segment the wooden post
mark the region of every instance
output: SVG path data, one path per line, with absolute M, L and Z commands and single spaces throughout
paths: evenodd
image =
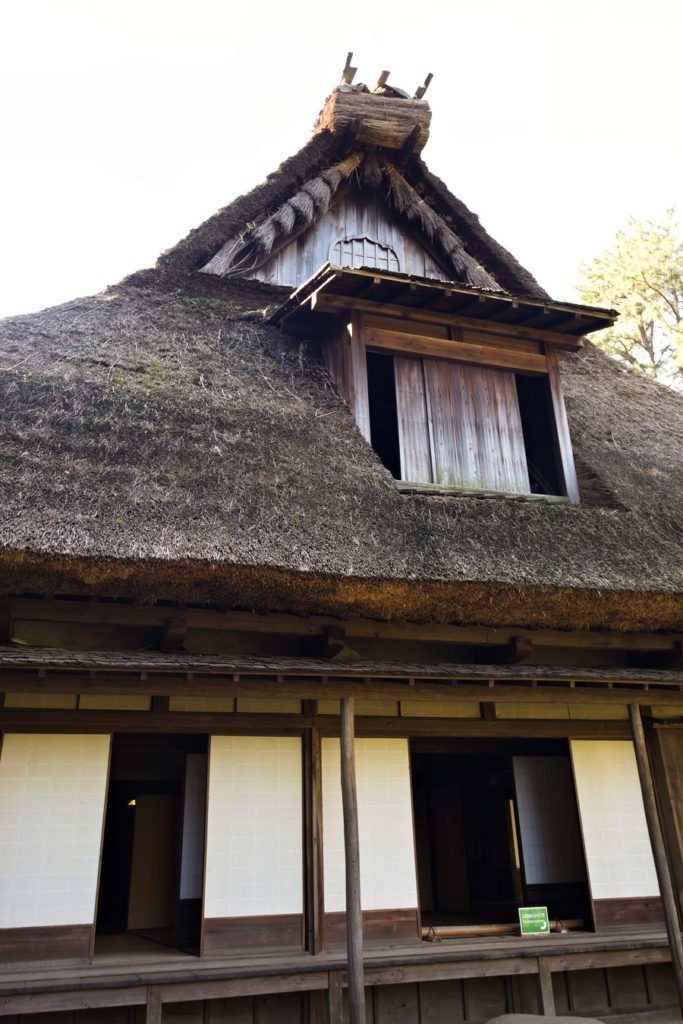
M 541 1013 L 545 1016 L 553 1017 L 555 1014 L 555 1006 L 553 986 L 549 958 L 540 956 L 537 960 L 538 968 L 538 986 L 539 1000 Z
M 677 987 L 680 1007 L 683 1012 L 683 950 L 678 913 L 673 884 L 657 808 L 654 786 L 651 774 L 640 709 L 638 703 L 631 703 L 629 707 L 629 715 L 648 828 L 659 886 L 663 904 L 670 949 Z
M 322 839 L 322 802 L 320 733 L 317 728 L 306 729 L 303 737 L 305 862 L 306 950 L 314 956 L 323 952 L 325 947 L 324 896 Z M 304 707 L 308 704 L 315 704 L 315 702 L 305 702 Z
M 162 1016 L 162 1011 L 161 988 L 159 985 L 150 985 L 147 989 L 147 999 L 145 1020 L 147 1024 L 161 1024 Z
M 332 971 L 328 973 L 328 982 L 326 1006 L 327 1008 L 327 1024 L 342 1024 L 343 1018 L 342 989 L 342 971 Z
M 357 799 L 356 790 L 354 736 L 354 697 L 343 697 L 341 703 L 341 776 L 345 853 L 348 987 L 349 1024 L 365 1024 L 365 1003 L 363 957 L 363 944 Z

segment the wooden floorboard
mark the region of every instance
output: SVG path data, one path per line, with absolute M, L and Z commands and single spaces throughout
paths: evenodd
M 171 979 L 184 982 L 210 978 L 264 977 L 284 974 L 326 972 L 345 969 L 345 955 L 340 951 L 313 956 L 303 953 L 294 954 L 278 952 L 253 955 L 237 954 L 223 957 L 199 958 L 179 953 L 170 957 L 165 950 L 156 955 L 146 952 L 110 960 L 96 957 L 93 963 L 53 961 L 13 963 L 0 973 L 0 995 L 30 991 L 125 986 L 135 983 L 144 984 L 167 984 Z M 572 959 L 604 956 L 610 962 L 617 962 L 620 954 L 642 952 L 643 959 L 666 959 L 668 954 L 666 934 L 663 929 L 628 928 L 612 930 L 608 933 L 572 933 L 568 935 L 549 935 L 539 939 L 505 935 L 447 939 L 437 942 L 367 948 L 364 956 L 368 968 L 377 971 L 381 968 L 502 959 L 549 957 L 556 961 L 558 970 L 565 970 Z

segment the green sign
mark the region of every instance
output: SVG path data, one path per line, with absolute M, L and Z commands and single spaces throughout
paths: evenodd
M 549 934 L 549 920 L 547 907 L 533 907 L 523 908 L 518 908 L 521 935 L 536 934 Z

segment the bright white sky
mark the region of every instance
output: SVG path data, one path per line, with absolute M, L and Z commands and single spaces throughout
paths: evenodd
M 323 3 L 319 0 L 115 0 L 5 0 L 0 15 L 0 316 L 26 312 L 97 291 L 136 269 L 152 265 L 157 255 L 236 196 L 252 188 L 305 142 L 326 95 L 337 84 L 348 50 L 353 50 L 359 79 L 373 86 L 382 68 L 391 70 L 390 82 L 412 92 L 431 70 L 432 132 L 423 156 L 429 165 L 558 300 L 572 298 L 579 265 L 602 251 L 630 215 L 657 220 L 670 205 L 683 212 L 683 134 L 680 123 L 683 4 L 678 0 L 458 0 Z

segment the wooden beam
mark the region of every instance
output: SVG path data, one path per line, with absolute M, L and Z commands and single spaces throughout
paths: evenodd
M 349 1024 L 365 1024 L 365 996 L 363 954 L 363 937 L 357 795 L 356 790 L 354 724 L 354 697 L 344 697 L 341 704 L 341 778 L 344 832 L 348 977 L 348 1002 Z
M 392 332 L 370 328 L 363 332 L 367 349 L 385 351 L 407 355 L 430 357 L 461 362 L 481 366 L 488 366 L 539 375 L 547 372 L 546 357 L 532 352 L 524 352 L 518 349 L 507 349 L 494 345 L 481 345 L 458 341 L 436 339 L 423 335 L 408 333 L 399 334 Z
M 478 331 L 486 331 L 487 322 L 485 318 L 460 316 L 454 314 L 438 313 L 423 307 L 412 307 L 366 299 L 357 299 L 352 296 L 328 294 L 324 289 L 318 289 L 315 308 L 319 312 L 335 313 L 348 312 L 352 309 L 381 316 L 391 316 L 411 322 L 424 322 L 466 328 Z M 498 335 L 549 342 L 560 348 L 576 350 L 583 346 L 580 338 L 551 330 L 494 322 L 489 333 Z
M 47 672 L 42 676 L 35 671 L 0 672 L 0 691 L 9 694 L 72 694 L 105 695 L 120 694 L 161 696 L 241 697 L 270 699 L 274 697 L 301 700 L 339 699 L 343 696 L 394 700 L 457 701 L 535 702 L 575 705 L 593 705 L 662 704 L 680 707 L 683 716 L 683 695 L 677 683 L 655 688 L 631 682 L 622 686 L 607 678 L 576 685 L 574 680 L 550 683 L 535 679 L 489 680 L 498 666 L 483 666 L 484 670 L 478 680 L 439 680 L 406 676 L 402 681 L 380 677 L 299 677 L 295 675 L 277 678 L 274 674 L 267 677 L 231 676 L 182 674 L 172 675 L 147 673 L 145 679 L 138 673 L 109 673 L 91 678 L 87 673 Z M 181 720 L 182 713 L 173 711 L 171 715 Z M 129 712 L 137 716 L 146 712 Z
M 641 633 L 626 634 L 606 631 L 523 630 L 512 628 L 497 628 L 402 622 L 384 622 L 372 619 L 354 618 L 343 620 L 330 616 L 301 616 L 285 613 L 259 613 L 190 608 L 185 613 L 188 628 L 310 635 L 321 634 L 328 625 L 342 626 L 349 636 L 383 639 L 410 639 L 428 642 L 490 644 L 507 644 L 514 635 L 527 636 L 537 646 L 585 647 L 619 649 L 670 650 L 683 638 L 681 634 Z M 169 614 L 168 608 L 152 606 L 140 607 L 114 602 L 43 600 L 32 598 L 14 598 L 11 602 L 13 620 L 26 620 L 162 627 Z
M 681 1011 L 683 1011 L 683 943 L 681 939 L 679 912 L 674 891 L 674 884 L 666 850 L 663 834 L 658 812 L 655 791 L 650 767 L 640 708 L 637 704 L 630 704 L 629 713 L 637 763 L 647 823 L 660 892 L 663 904 L 668 937 Z

